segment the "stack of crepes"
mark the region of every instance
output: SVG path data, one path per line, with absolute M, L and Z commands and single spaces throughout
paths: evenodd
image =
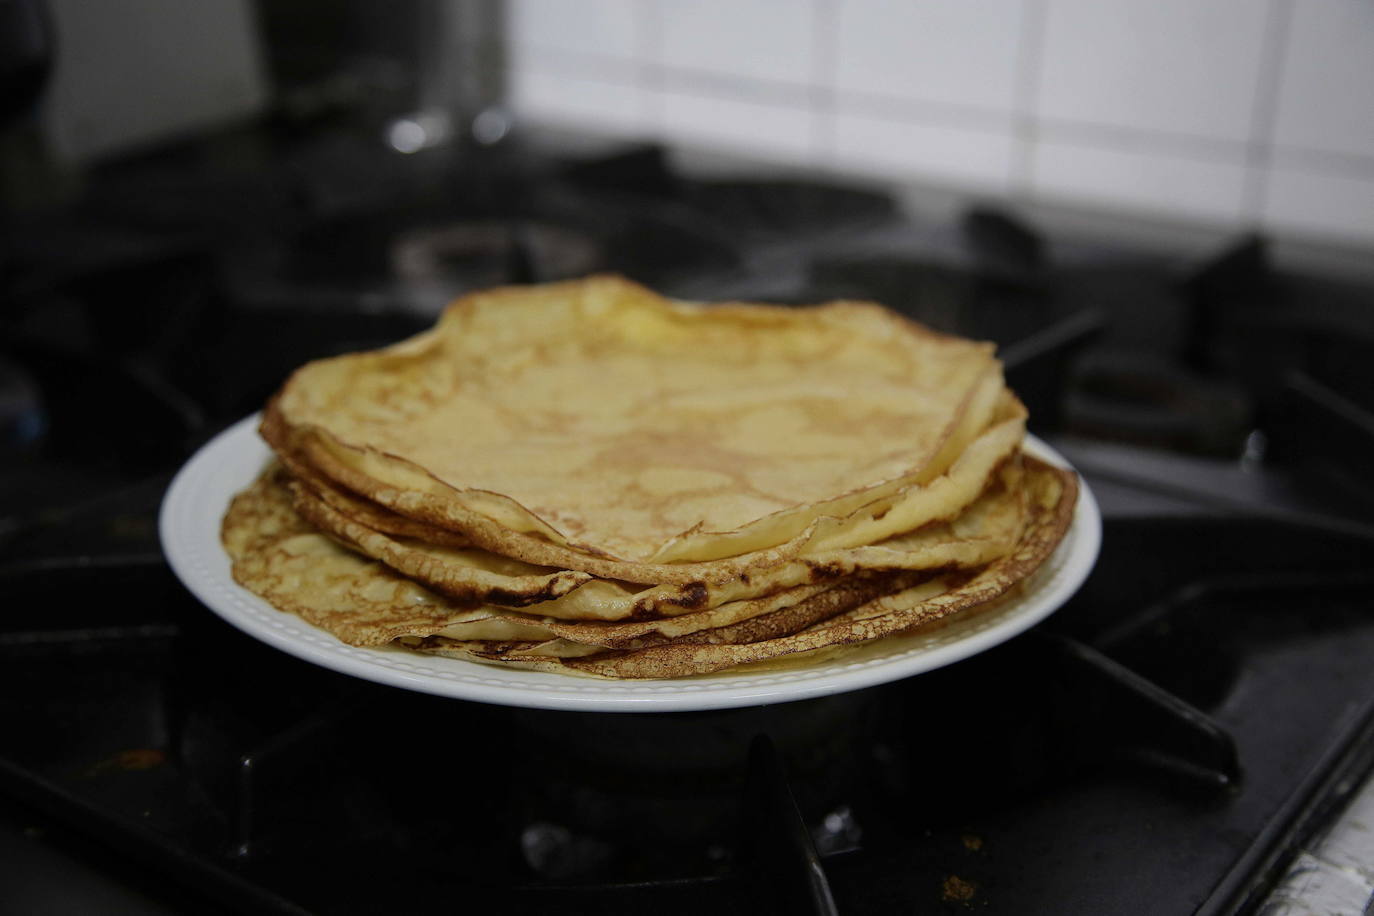
M 992 346 L 935 333 L 874 304 L 848 302 L 806 307 L 676 303 L 619 277 L 600 276 L 572 282 L 491 290 L 451 304 L 433 329 L 392 347 L 312 362 L 298 370 L 268 404 L 261 429 L 277 460 L 231 504 L 221 531 L 238 583 L 354 646 L 396 646 L 468 660 L 614 678 L 677 677 L 867 641 L 993 605 L 1048 558 L 1068 527 L 1077 493 L 1075 476 L 1022 453 L 1026 410 L 1006 386 Z

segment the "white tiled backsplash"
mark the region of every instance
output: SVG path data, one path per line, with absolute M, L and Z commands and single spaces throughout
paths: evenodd
M 531 122 L 598 129 L 626 137 L 660 138 L 772 161 L 947 186 L 972 192 L 1177 217 L 1223 226 L 1257 226 L 1291 237 L 1374 245 L 1374 0 L 509 0 L 512 101 L 517 115 Z

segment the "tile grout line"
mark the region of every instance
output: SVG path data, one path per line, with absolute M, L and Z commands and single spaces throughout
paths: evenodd
M 531 42 L 527 42 L 524 46 L 528 51 L 538 52 L 538 56 L 522 62 L 525 69 L 551 74 L 569 75 L 578 78 L 611 83 L 637 85 L 645 67 L 638 56 L 627 57 L 580 50 L 574 50 Z
M 1268 189 L 1273 140 L 1279 105 L 1279 93 L 1283 78 L 1293 15 L 1293 0 L 1270 0 L 1266 16 L 1263 51 L 1252 104 L 1250 134 L 1245 157 L 1247 171 L 1241 200 L 1239 218 L 1258 225 L 1264 221 L 1264 211 L 1268 201 Z
M 1312 148 L 1273 144 L 1269 147 L 1268 158 L 1270 165 L 1275 164 L 1311 173 L 1367 181 L 1374 180 L 1374 155 L 1363 155 Z
M 1025 200 L 1032 199 L 1035 167 L 1034 151 L 1039 138 L 1038 100 L 1041 68 L 1043 63 L 1049 0 L 1026 0 L 1021 26 L 1020 43 L 1017 66 L 1017 83 L 1014 102 L 1013 134 L 1017 142 L 1007 178 L 1009 195 Z
M 1038 118 L 1036 128 L 1037 138 L 1057 136 L 1069 142 L 1095 146 L 1100 149 L 1125 149 L 1137 152 L 1142 145 L 1155 147 L 1156 152 L 1204 161 L 1236 162 L 1237 156 L 1244 157 L 1249 146 L 1247 141 L 1226 139 L 1195 134 L 1055 118 Z
M 647 2 L 634 3 L 635 15 L 635 39 L 637 88 L 641 91 L 640 114 L 646 132 L 655 138 L 661 138 L 664 131 L 664 108 L 662 98 L 664 85 L 662 62 L 662 24 L 657 5 Z
M 634 61 L 583 54 L 559 54 L 557 65 L 535 68 L 549 74 L 648 89 L 653 92 L 679 92 L 704 98 L 735 100 L 752 104 L 807 110 L 826 104 L 855 115 L 897 123 L 911 123 L 971 132 L 998 133 L 1005 129 L 1006 117 L 991 110 L 968 105 L 888 97 L 853 91 L 829 91 L 809 83 L 777 83 L 708 71 L 646 64 L 636 70 L 617 70 L 618 66 L 636 67 Z M 1022 117 L 1019 125 L 1033 141 L 1049 137 L 1104 150 L 1154 148 L 1155 152 L 1206 162 L 1233 162 L 1250 148 L 1246 141 L 1232 141 L 1199 135 L 1039 117 Z M 1279 149 L 1280 155 L 1311 160 L 1308 170 L 1346 173 L 1359 177 L 1374 174 L 1374 159 L 1317 150 Z M 543 62 L 555 63 L 552 51 Z
M 1006 123 L 1005 115 L 977 106 L 880 95 L 852 90 L 838 91 L 814 84 L 774 82 L 704 70 L 656 65 L 649 62 L 548 48 L 538 72 L 642 88 L 655 92 L 677 91 L 708 97 L 731 99 L 757 104 L 807 109 L 825 103 L 853 114 L 887 121 L 913 123 L 976 132 L 999 132 Z M 1017 128 L 1036 140 L 1051 136 L 1101 149 L 1135 149 L 1150 145 L 1165 153 L 1203 161 L 1233 161 L 1252 147 L 1249 141 L 1232 141 L 1202 135 L 1024 115 L 1015 118 Z M 1374 157 L 1301 148 L 1270 147 L 1271 153 L 1281 158 L 1309 160 L 1298 166 L 1310 171 L 1341 172 L 1358 178 L 1374 174 Z
M 813 28 L 810 102 L 812 113 L 811 160 L 814 165 L 832 169 L 836 158 L 837 140 L 837 115 L 836 92 L 838 21 L 836 0 L 813 0 L 810 6 Z
M 846 109 L 846 113 L 895 122 L 918 123 L 973 131 L 1002 132 L 1007 129 L 1008 113 L 963 103 L 938 102 L 912 97 L 885 96 L 858 90 L 840 90 L 835 93 L 837 99 Z
M 789 105 L 793 107 L 811 107 L 816 87 L 809 82 L 791 82 L 726 73 L 707 69 L 664 65 L 659 68 L 666 88 L 678 87 L 700 92 L 764 104 Z
M 1264 7 L 1260 57 L 1250 108 L 1248 138 L 1232 141 L 1207 136 L 1042 117 L 1039 113 L 1052 0 L 1023 0 L 1011 126 L 1013 147 L 1004 183 L 1012 199 L 1034 200 L 1039 144 L 1055 140 L 1106 150 L 1129 150 L 1149 155 L 1178 156 L 1200 162 L 1241 161 L 1245 169 L 1236 215 L 1241 220 L 1263 225 L 1274 167 L 1281 166 L 1322 175 L 1341 176 L 1366 182 L 1374 178 L 1374 157 L 1278 145 L 1275 141 L 1283 81 L 1288 68 L 1296 7 L 1295 0 L 1270 0 Z M 634 3 L 634 51 L 632 57 L 551 48 L 531 62 L 533 71 L 622 85 L 639 90 L 639 119 L 646 134 L 663 135 L 665 92 L 733 99 L 766 107 L 789 108 L 810 113 L 807 157 L 815 166 L 835 167 L 842 113 L 974 133 L 998 133 L 1007 129 L 1005 115 L 976 106 L 840 89 L 838 83 L 841 13 L 837 0 L 810 0 L 805 10 L 812 24 L 810 78 L 802 82 L 770 81 L 700 69 L 667 66 L 662 59 L 662 6 L 652 2 Z

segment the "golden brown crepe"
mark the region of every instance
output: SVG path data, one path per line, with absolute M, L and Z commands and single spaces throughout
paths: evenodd
M 1021 454 L 1026 410 L 1007 388 L 989 346 L 938 335 L 873 305 L 847 302 L 803 309 L 737 304 L 710 307 L 671 302 L 617 277 L 479 293 L 451 305 L 435 329 L 391 348 L 308 364 L 268 404 L 261 431 L 280 461 L 232 503 L 221 530 L 236 581 L 278 606 L 358 647 L 390 645 L 480 662 L 604 677 L 678 677 L 809 653 L 881 637 L 994 603 L 1043 563 L 1068 528 L 1077 490 L 1073 475 Z
M 362 553 L 431 588 L 460 601 L 522 608 L 532 615 L 571 620 L 620 620 L 676 616 L 768 595 L 785 589 L 867 570 L 914 570 L 982 565 L 1009 551 L 1019 536 L 1024 511 L 1019 486 L 1020 462 L 1008 462 L 983 493 L 951 521 L 931 522 L 921 528 L 866 546 L 820 550 L 727 581 L 648 586 L 603 579 L 553 580 L 547 567 L 535 567 L 472 547 L 458 549 L 412 537 L 396 537 L 371 528 L 335 507 L 309 486 L 295 480 L 288 483 L 296 509 L 306 520 Z
M 978 415 L 987 424 L 969 440 L 943 473 L 923 484 L 912 484 L 868 503 L 846 516 L 819 516 L 783 544 L 715 560 L 668 563 L 638 563 L 591 556 L 533 535 L 505 530 L 478 513 L 433 501 L 427 493 L 381 485 L 337 456 L 337 450 L 312 432 L 294 436 L 283 427 L 279 416 L 270 406 L 261 431 L 288 467 L 327 505 L 314 508 L 316 521 L 327 526 L 334 517 L 326 508 L 366 526 L 369 517 L 380 522 L 376 530 L 406 533 L 425 542 L 448 546 L 469 545 L 535 565 L 581 570 L 603 578 L 629 582 L 721 586 L 815 552 L 873 543 L 933 521 L 952 519 L 978 496 L 996 469 L 1014 454 L 1024 435 L 1026 410 L 1014 396 L 1004 390 L 992 403 L 992 411 Z
M 281 609 L 293 612 L 350 644 L 361 646 L 383 645 L 403 635 L 439 635 L 486 646 L 486 651 L 505 651 L 518 641 L 547 643 L 559 637 L 593 646 L 660 644 L 678 636 L 710 628 L 719 633 L 750 618 L 773 615 L 770 632 L 779 632 L 780 611 L 809 601 L 807 615 L 813 614 L 817 597 L 836 610 L 890 590 L 891 575 L 851 579 L 841 585 L 821 584 L 782 590 L 763 598 L 733 602 L 705 611 L 674 618 L 613 624 L 543 620 L 499 607 L 470 607 L 435 593 L 326 536 L 295 512 L 289 490 L 291 481 L 282 468 L 273 466 L 232 502 L 223 524 L 223 542 L 231 557 L 234 579 Z M 803 618 L 793 612 L 798 628 Z
M 1038 463 L 1027 479 L 1032 492 L 1031 522 L 1014 551 L 977 572 L 962 572 L 902 588 L 783 636 L 715 642 L 703 634 L 669 644 L 625 651 L 585 651 L 586 647 L 563 654 L 556 642 L 526 642 L 491 651 L 477 643 L 441 636 L 400 638 L 399 643 L 421 652 L 507 664 L 534 669 L 615 678 L 668 678 L 713 672 L 739 665 L 862 642 L 928 625 L 957 612 L 991 604 L 1035 571 L 1052 553 L 1070 524 L 1077 495 L 1077 478 L 1069 472 Z
M 619 277 L 475 293 L 450 306 L 435 329 L 384 350 L 319 360 L 296 371 L 269 408 L 271 438 L 278 449 L 313 448 L 312 463 L 322 467 L 321 452 L 355 472 L 349 487 L 396 510 L 469 533 L 474 526 L 529 535 L 593 556 L 639 563 L 676 563 L 726 558 L 786 544 L 820 516 L 845 517 L 861 506 L 939 477 L 997 408 L 1002 381 L 991 346 L 938 334 L 867 303 L 839 303 L 809 308 L 745 305 L 703 306 L 672 302 Z M 383 491 L 405 494 L 395 506 Z
M 234 579 L 281 610 L 292 612 L 350 644 L 360 646 L 384 645 L 402 635 L 428 635 L 442 631 L 467 638 L 484 639 L 552 638 L 553 633 L 521 621 L 504 621 L 481 609 L 461 606 L 342 546 L 302 519 L 294 510 L 282 468 L 273 465 L 232 501 L 222 525 L 222 541 L 229 555 Z
M 831 552 L 811 561 L 791 565 L 802 584 L 785 583 L 756 596 L 731 600 L 698 611 L 669 604 L 664 595 L 681 595 L 679 590 L 665 586 L 630 592 L 620 583 L 598 582 L 634 612 L 617 621 L 549 615 L 566 599 L 556 599 L 515 609 L 454 598 L 345 546 L 336 535 L 330 537 L 299 514 L 292 491 L 301 485 L 276 466 L 234 501 L 224 522 L 224 539 L 238 581 L 278 605 L 289 603 L 291 609 L 354 645 L 387 642 L 390 633 L 460 635 L 444 629 L 454 623 L 501 620 L 587 644 L 610 646 L 640 645 L 732 624 L 796 604 L 828 590 L 835 582 L 864 576 L 869 584 L 888 574 L 915 570 L 969 568 L 1008 552 L 1019 538 L 1024 519 L 1022 472 L 1018 463 L 1004 468 L 998 483 L 954 522 L 938 523 L 870 547 Z M 493 555 L 487 565 L 519 564 Z M 602 594 L 590 600 L 614 603 Z M 477 629 L 469 626 L 462 632 L 470 637 Z M 643 598 L 657 591 L 656 602 Z M 452 552 L 435 550 L 433 557 Z

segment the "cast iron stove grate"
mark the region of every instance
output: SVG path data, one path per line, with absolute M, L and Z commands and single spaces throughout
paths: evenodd
M 10 613 L 0 636 L 0 679 L 10 699 L 0 717 L 0 786 L 35 817 L 97 844 L 114 873 L 171 881 L 198 904 L 245 912 L 439 912 L 461 904 L 509 911 L 688 912 L 940 912 L 969 905 L 990 913 L 1243 913 L 1370 760 L 1374 630 L 1365 542 L 1257 520 L 1109 521 L 1102 561 L 1080 595 L 1043 628 L 966 662 L 883 688 L 782 706 L 697 714 L 614 716 L 514 710 L 404 693 L 319 670 L 262 646 L 224 625 L 183 591 L 155 556 L 100 564 L 87 554 L 11 560 L 2 573 L 11 608 L 44 608 L 42 616 Z M 34 536 L 33 552 L 63 540 Z

